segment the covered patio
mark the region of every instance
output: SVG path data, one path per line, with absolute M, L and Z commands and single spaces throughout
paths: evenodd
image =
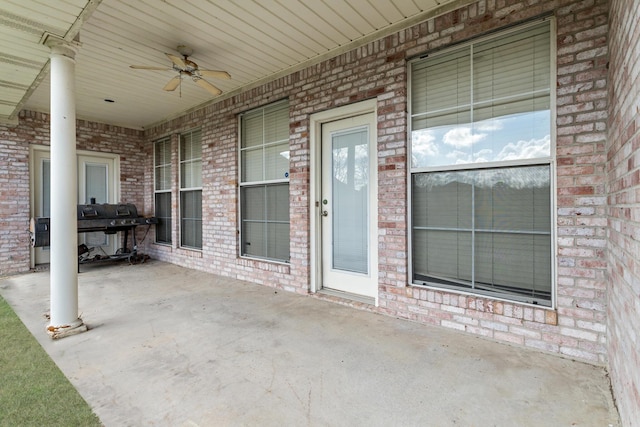
M 640 263 L 640 0 L 162 0 L 3 0 L 0 13 L 0 291 L 107 425 L 343 424 L 498 425 L 616 425 L 635 426 L 640 417 Z M 155 217 L 159 224 L 138 232 L 140 252 L 151 257 L 149 265 L 92 265 L 77 274 L 79 244 L 101 255 L 129 254 L 123 236 L 77 234 L 78 204 L 134 205 L 142 217 Z M 32 218 L 50 219 L 50 246 L 32 247 L 28 229 Z
M 90 331 L 55 341 L 42 333 L 49 307 L 49 271 L 43 271 L 0 279 L 0 292 L 100 418 L 105 426 L 136 425 L 206 426 L 213 425 L 456 425 L 477 426 L 548 425 L 619 426 L 605 369 L 532 350 L 500 344 L 442 328 L 426 326 L 324 301 L 319 296 L 303 296 L 153 260 L 137 265 L 120 264 L 83 266 L 79 279 L 79 309 Z

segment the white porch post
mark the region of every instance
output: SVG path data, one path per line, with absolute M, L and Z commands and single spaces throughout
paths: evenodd
M 77 169 L 76 146 L 75 83 L 75 57 L 77 44 L 65 42 L 61 40 L 51 40 L 46 44 L 51 48 L 50 65 L 51 87 L 51 127 L 50 131 L 51 149 L 51 164 L 50 249 L 50 323 L 47 330 L 54 339 L 88 330 L 78 315 L 77 232 Z

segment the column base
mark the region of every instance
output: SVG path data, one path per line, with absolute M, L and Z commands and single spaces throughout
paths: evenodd
M 76 321 L 71 324 L 59 326 L 49 325 L 47 328 L 47 332 L 52 339 L 58 339 L 78 334 L 87 331 L 88 329 L 87 327 L 79 317 Z

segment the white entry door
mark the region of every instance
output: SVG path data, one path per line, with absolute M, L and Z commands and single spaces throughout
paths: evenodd
M 321 218 L 322 272 L 322 288 L 375 298 L 377 294 L 378 271 L 377 266 L 377 154 L 375 138 L 375 114 L 367 114 L 322 124 L 322 166 L 320 214 Z
M 82 154 L 78 156 L 78 204 L 89 204 L 93 196 L 97 203 L 115 203 L 117 198 L 116 158 L 112 157 L 95 156 Z M 50 177 L 50 151 L 43 149 L 33 150 L 32 172 L 34 183 L 32 197 L 33 217 L 50 217 L 50 202 L 51 198 Z M 101 254 L 113 254 L 117 247 L 117 239 L 113 236 L 108 236 L 101 232 L 83 233 L 78 235 L 78 243 L 84 243 L 99 250 Z M 44 264 L 50 262 L 49 246 L 42 248 L 34 248 L 34 264 Z

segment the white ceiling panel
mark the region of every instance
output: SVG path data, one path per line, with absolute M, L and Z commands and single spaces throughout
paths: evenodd
M 11 104 L 8 105 L 3 103 L 0 100 L 0 114 L 8 116 L 13 110 L 13 105 Z
M 140 129 L 211 101 L 215 98 L 186 77 L 174 92 L 163 91 L 164 85 L 178 73 L 174 70 L 160 71 L 133 69 L 128 65 L 141 65 L 172 68 L 166 53 L 178 55 L 177 45 L 186 45 L 194 50 L 190 58 L 201 68 L 227 71 L 233 77 L 229 80 L 206 79 L 229 96 L 273 78 L 327 58 L 336 53 L 399 30 L 421 18 L 426 19 L 433 10 L 454 2 L 459 5 L 463 0 L 150 0 L 3 0 L 0 4 L 0 112 L 0 121 L 14 121 L 22 108 L 47 112 L 49 108 L 48 50 L 40 41 L 47 32 L 71 40 L 79 33 L 80 48 L 76 56 L 77 117 Z

